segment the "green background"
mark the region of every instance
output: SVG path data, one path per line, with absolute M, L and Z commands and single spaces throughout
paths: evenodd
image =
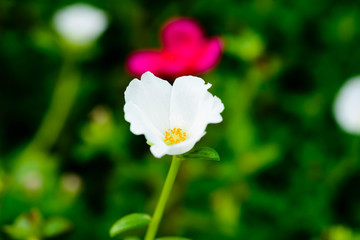
M 70 113 L 58 138 L 48 151 L 20 155 L 33 138 L 46 112 L 64 61 L 64 53 L 50 21 L 56 10 L 73 2 L 69 1 L 17 1 L 1 0 L 0 8 L 0 226 L 12 224 L 19 215 L 34 208 L 38 209 L 45 219 L 55 216 L 64 217 L 72 223 L 72 230 L 55 239 L 110 239 L 108 231 L 113 223 L 122 216 L 134 212 L 152 213 L 164 182 L 171 158 L 156 159 L 151 154 L 143 136 L 134 136 L 123 116 L 124 90 L 133 78 L 125 69 L 126 57 L 137 49 L 160 47 L 159 30 L 168 19 L 177 16 L 192 17 L 202 25 L 207 36 L 221 36 L 225 43 L 224 52 L 218 65 L 212 71 L 199 76 L 213 85 L 210 91 L 221 99 L 225 106 L 222 123 L 208 126 L 207 133 L 196 146 L 209 146 L 217 150 L 221 158 L 221 162 L 186 161 L 182 165 L 157 236 L 175 235 L 198 240 L 352 240 L 359 239 L 360 229 L 359 155 L 360 147 L 359 137 L 344 133 L 334 120 L 332 109 L 335 96 L 346 79 L 359 74 L 360 52 L 360 14 L 358 1 L 266 0 L 239 1 L 201 0 L 194 1 L 96 0 L 87 2 L 104 10 L 109 15 L 109 26 L 90 51 L 84 54 L 74 70 L 81 75 L 80 87 Z M 2 230 L 0 239 L 11 239 Z

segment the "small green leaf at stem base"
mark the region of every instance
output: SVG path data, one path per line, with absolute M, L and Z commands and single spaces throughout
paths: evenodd
M 124 232 L 146 226 L 150 223 L 151 219 L 151 218 L 148 214 L 140 213 L 134 213 L 125 216 L 120 219 L 113 224 L 110 230 L 110 236 L 113 237 Z
M 220 158 L 217 152 L 213 149 L 209 147 L 201 147 L 189 152 L 178 156 L 184 159 L 194 159 L 205 160 L 220 161 Z

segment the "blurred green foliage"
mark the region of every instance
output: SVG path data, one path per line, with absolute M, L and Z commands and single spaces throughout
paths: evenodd
M 174 16 L 192 17 L 200 23 L 208 36 L 221 35 L 226 43 L 224 53 L 218 67 L 201 77 L 212 84 L 211 92 L 221 98 L 225 106 L 222 123 L 208 126 L 206 135 L 196 146 L 210 146 L 219 152 L 222 161 L 184 161 L 157 236 L 181 236 L 197 240 L 287 240 L 355 240 L 360 238 L 360 193 L 356 187 L 360 182 L 359 156 L 360 144 L 359 137 L 345 134 L 335 123 L 332 114 L 332 105 L 337 92 L 346 79 L 359 73 L 360 51 L 360 20 L 359 3 L 354 0 L 335 1 L 285 0 L 254 0 L 244 1 L 198 0 L 194 1 L 90 0 L 86 2 L 105 10 L 110 18 L 109 28 L 90 51 L 86 52 L 74 66 L 81 77 L 78 94 L 56 142 L 47 149 L 28 148 L 50 106 L 50 101 L 66 57 L 52 28 L 51 19 L 56 10 L 73 1 L 27 1 L 1 0 L 0 8 L 0 226 L 16 226 L 17 218 L 35 208 L 48 220 L 53 216 L 71 221 L 72 230 L 55 239 L 110 239 L 109 230 L 112 224 L 122 216 L 134 212 L 153 213 L 171 158 L 155 159 L 150 153 L 144 137 L 133 135 L 123 117 L 124 90 L 132 78 L 125 70 L 126 56 L 136 49 L 159 47 L 159 31 L 164 22 Z M 0 239 L 9 239 L 9 227 L 1 230 Z

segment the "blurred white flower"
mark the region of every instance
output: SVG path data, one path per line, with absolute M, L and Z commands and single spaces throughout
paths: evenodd
M 224 110 L 224 106 L 219 98 L 211 94 L 207 91 L 211 86 L 211 84 L 207 84 L 200 78 L 192 76 L 185 76 L 177 78 L 174 82 L 173 86 L 167 81 L 161 79 L 155 76 L 150 72 L 146 72 L 141 76 L 141 80 L 135 79 L 131 81 L 125 92 L 125 104 L 124 108 L 125 116 L 125 120 L 131 123 L 130 130 L 137 135 L 144 134 L 148 142 L 151 143 L 151 151 L 155 157 L 159 158 L 166 154 L 171 155 L 175 155 L 182 154 L 192 149 L 196 142 L 198 142 L 205 133 L 206 126 L 210 123 L 218 123 L 222 121 L 220 113 Z
M 81 46 L 90 44 L 98 38 L 105 30 L 107 28 L 108 22 L 105 12 L 92 6 L 82 3 L 78 3 L 64 8 L 57 11 L 54 16 L 53 22 L 55 28 L 60 35 L 68 42 L 72 44 Z
M 60 181 L 61 186 L 66 192 L 73 193 L 73 194 L 79 192 L 80 189 L 82 185 L 82 179 L 77 174 L 71 173 L 67 173 L 63 175 L 62 174 Z
M 342 129 L 349 133 L 356 134 L 360 134 L 360 76 L 357 76 L 348 80 L 342 87 L 339 92 L 335 100 L 334 107 L 334 112 L 335 118 L 338 123 Z
M 43 188 L 44 179 L 42 175 L 39 172 L 35 171 L 30 171 L 23 175 L 21 181 L 23 185 L 27 190 L 34 191 L 41 190 L 42 186 Z

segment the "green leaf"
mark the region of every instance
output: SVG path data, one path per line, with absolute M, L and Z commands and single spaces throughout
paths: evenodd
M 202 148 L 195 149 L 195 150 L 188 153 L 183 154 L 179 157 L 181 157 L 185 159 L 193 159 L 206 160 L 219 161 L 220 159 L 220 158 L 217 152 L 213 149 L 209 147 L 200 147 Z
M 192 240 L 188 238 L 176 237 L 163 237 L 161 238 L 156 238 L 156 240 Z
M 72 225 L 67 219 L 59 217 L 52 217 L 44 223 L 43 234 L 44 237 L 54 237 L 61 234 L 68 232 L 72 227 Z
M 110 236 L 113 237 L 117 235 L 126 231 L 145 226 L 149 224 L 151 220 L 151 218 L 148 214 L 138 213 L 134 213 L 123 217 L 114 223 L 110 230 Z

